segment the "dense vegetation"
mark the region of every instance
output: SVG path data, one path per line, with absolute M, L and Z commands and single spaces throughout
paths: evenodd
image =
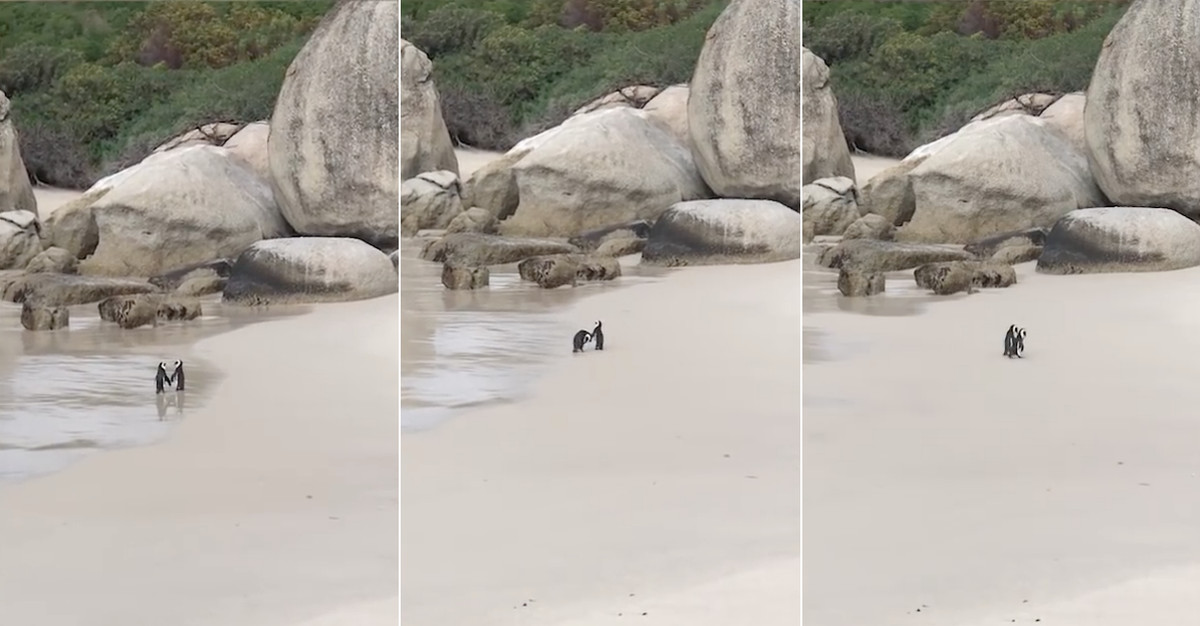
M 12 99 L 12 114 L 20 134 L 22 155 L 31 174 L 44 183 L 75 188 L 87 187 L 98 177 L 141 159 L 161 142 L 182 131 L 210 121 L 245 122 L 268 118 L 288 65 L 325 12 L 333 5 L 333 0 L 302 0 L 267 2 L 5 2 L 0 27 L 0 88 Z
M 850 144 L 862 151 L 891 156 L 904 156 L 915 146 L 959 128 L 974 115 L 1003 100 L 1028 92 L 1064 93 L 1086 89 L 1104 39 L 1126 8 L 1130 0 L 1105 0 L 1062 2 L 1043 0 L 972 0 L 968 2 L 930 2 L 826 1 L 804 0 L 804 44 L 829 64 L 843 128 Z
M 661 86 L 689 82 L 707 31 L 729 0 L 452 0 L 405 0 L 402 4 L 401 35 L 429 55 L 434 64 L 434 78 L 441 96 L 444 117 L 454 141 L 482 148 L 505 150 L 522 138 L 562 121 L 570 112 L 593 99 L 630 84 Z

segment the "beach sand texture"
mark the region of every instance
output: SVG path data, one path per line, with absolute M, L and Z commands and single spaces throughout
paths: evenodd
M 161 444 L 96 454 L 59 473 L 0 487 L 0 622 L 16 624 L 113 626 L 130 624 L 221 625 L 390 624 L 397 623 L 397 454 L 397 295 L 359 302 L 322 305 L 309 314 L 241 328 L 199 342 L 188 353 L 218 367 L 223 376 L 205 406 L 189 414 Z
M 606 350 L 574 355 L 565 350 L 525 400 L 463 412 L 433 430 L 404 436 L 402 443 L 402 601 L 405 626 L 456 624 L 608 624 L 635 617 L 647 624 L 796 624 L 800 616 L 800 305 L 800 262 L 763 265 L 686 268 L 652 285 L 635 285 L 587 297 L 562 313 L 563 320 L 604 320 Z M 743 324 L 749 312 L 756 323 Z
M 1194 408 L 1200 396 L 1189 364 L 1200 344 L 1196 269 L 1160 273 L 1042 276 L 1029 263 L 1017 266 L 1019 283 L 1009 288 L 933 299 L 911 289 L 912 272 L 902 273 L 867 307 L 849 307 L 836 290 L 834 272 L 806 273 L 804 405 L 805 626 L 857 626 L 865 624 L 977 626 L 1036 622 L 1059 625 L 1195 624 L 1200 607 L 1200 424 Z M 1028 328 L 1027 353 L 1021 361 L 1002 357 L 1003 332 L 1011 323 Z

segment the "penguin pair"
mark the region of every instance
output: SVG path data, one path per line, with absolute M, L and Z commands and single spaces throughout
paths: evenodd
M 168 373 L 168 364 L 165 362 L 159 362 L 157 369 L 155 382 L 156 386 L 156 393 L 164 393 L 166 385 L 174 384 L 177 391 L 183 391 L 185 388 L 185 378 L 182 360 L 175 360 L 170 368 L 172 373 Z
M 1025 349 L 1024 340 L 1026 336 L 1026 330 L 1018 327 L 1015 324 L 1010 326 L 1005 336 L 1005 341 L 1004 356 L 1010 358 L 1014 357 L 1021 358 Z
M 580 330 L 574 335 L 573 342 L 573 352 L 580 352 L 584 351 L 584 347 L 590 340 L 595 342 L 595 350 L 603 350 L 604 338 L 601 321 L 597 321 L 593 331 L 589 333 L 587 330 Z

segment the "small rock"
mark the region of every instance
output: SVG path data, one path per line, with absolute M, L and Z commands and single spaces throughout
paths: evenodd
M 819 179 L 801 189 L 802 200 L 802 212 L 805 223 L 813 223 L 815 235 L 842 235 L 850 224 L 860 217 L 858 206 L 858 194 L 853 180 L 842 176 Z
M 532 256 L 565 253 L 578 253 L 579 249 L 567 243 L 550 239 L 513 237 L 464 232 L 448 234 L 440 239 L 431 241 L 425 246 L 421 253 L 421 259 L 436 262 L 450 262 L 458 266 L 476 267 L 512 263 Z
M 490 278 L 490 272 L 487 266 L 466 266 L 444 263 L 441 279 L 444 286 L 452 290 L 465 290 L 476 289 L 488 286 Z
M 885 291 L 885 276 L 882 272 L 853 269 L 842 267 L 839 271 L 837 286 L 840 293 L 848 297 L 862 297 L 874 295 Z
M 46 273 L 75 274 L 79 261 L 66 249 L 55 247 L 51 247 L 39 253 L 31 260 L 26 268 L 26 272 L 33 273 Z
M 478 207 L 472 207 L 460 213 L 453 218 L 446 227 L 446 233 L 469 232 L 488 234 L 496 234 L 498 222 L 494 215 L 485 209 Z
M 1038 260 L 1044 250 L 1043 246 L 1030 245 L 1010 246 L 1003 247 L 996 251 L 989 259 L 994 262 L 1012 265 Z
M 990 288 L 1007 287 L 1016 283 L 1016 272 L 1010 265 L 988 262 L 955 261 L 925 264 L 914 271 L 914 278 L 918 286 L 928 289 L 939 295 L 947 295 L 961 291 L 969 291 L 975 288 Z
M 879 215 L 870 213 L 860 217 L 848 226 L 843 235 L 843 240 L 858 239 L 871 239 L 885 241 L 891 241 L 895 234 L 895 227 L 885 218 Z
M 621 275 L 620 265 L 615 258 L 569 254 L 559 254 L 527 258 L 519 263 L 518 270 L 522 279 L 536 283 L 541 287 L 550 289 L 569 284 L 575 286 L 578 282 L 611 280 Z

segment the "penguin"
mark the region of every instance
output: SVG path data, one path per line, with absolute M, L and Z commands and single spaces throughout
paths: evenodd
M 573 342 L 573 352 L 583 352 L 585 344 L 591 340 L 591 335 L 585 330 L 580 330 L 574 335 Z
M 160 362 L 157 367 L 155 380 L 156 390 L 156 394 L 164 393 L 164 386 L 170 382 L 171 378 L 167 372 L 167 366 L 166 362 Z
M 1006 333 L 1004 340 L 1004 356 L 1011 358 L 1015 352 L 1015 341 L 1017 326 L 1016 328 L 1015 324 L 1010 326 Z
M 183 364 L 181 360 L 176 360 L 174 363 L 174 368 L 171 380 L 175 385 L 176 391 L 184 391 L 185 387 L 185 379 L 184 375 Z
M 601 321 L 597 321 L 594 329 L 592 332 L 592 338 L 594 342 L 594 350 L 603 350 L 604 338 L 601 326 L 602 326 Z
M 1013 353 L 1017 358 L 1023 358 L 1023 353 L 1025 349 L 1024 341 L 1026 336 L 1026 330 L 1018 327 L 1014 336 Z

